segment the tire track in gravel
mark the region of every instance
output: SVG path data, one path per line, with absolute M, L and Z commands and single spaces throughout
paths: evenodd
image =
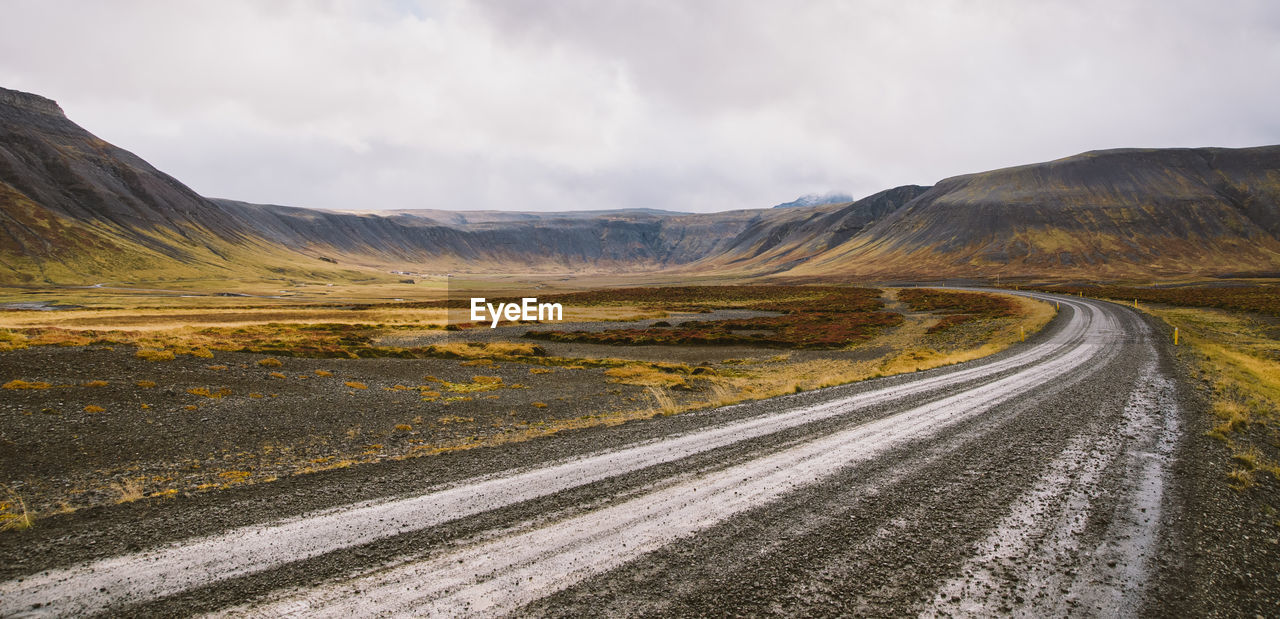
M 1151 350 L 1125 403 L 1119 429 L 1093 428 L 1079 435 L 1048 467 L 1031 491 L 1019 498 L 963 568 L 964 575 L 944 583 L 924 616 L 988 616 L 999 611 L 1025 615 L 1114 614 L 1132 616 L 1142 611 L 1153 565 L 1163 504 L 1163 492 L 1179 430 L 1179 411 L 1171 381 L 1158 373 L 1155 350 Z M 1111 534 L 1092 545 L 1081 533 L 1099 516 L 1110 523 Z M 1141 346 L 1151 348 L 1148 331 L 1142 324 Z M 1095 499 L 1110 494 L 1115 505 L 1109 506 Z M 1108 468 L 1114 471 L 1109 480 L 1104 476 Z M 1062 566 L 1080 566 L 1068 571 Z
M 1078 410 L 1103 377 L 1128 376 L 1130 360 L 1123 355 L 1109 355 L 1047 385 L 932 438 L 912 442 L 875 459 L 848 467 L 827 481 L 741 514 L 687 539 L 520 609 L 519 614 L 530 616 L 684 616 L 780 614 L 790 616 L 903 616 L 930 599 L 931 586 L 959 570 L 987 529 L 1034 480 L 1034 476 L 1081 431 Z
M 58 570 L 0 584 L 0 615 L 22 612 L 39 602 L 41 614 L 66 614 L 118 610 L 221 580 L 269 571 L 281 565 L 448 522 L 791 429 L 836 418 L 855 410 L 901 401 L 926 403 L 750 460 L 672 483 L 656 483 L 652 492 L 532 530 L 513 529 L 514 533 L 458 551 L 407 563 L 271 601 L 271 605 L 240 608 L 251 614 L 329 611 L 362 614 L 396 609 L 420 612 L 428 607 L 449 614 L 510 610 L 566 587 L 806 486 L 817 483 L 856 462 L 872 460 L 891 450 L 969 421 L 1077 367 L 1098 364 L 1116 350 L 1117 322 L 1094 302 L 1066 301 L 1073 313 L 1067 325 L 1041 344 L 996 361 L 976 362 L 959 369 L 778 414 L 757 417 L 533 469 L 488 476 L 406 499 L 362 503 Z M 436 581 L 433 590 L 404 594 L 404 582 Z M 387 607 L 369 606 L 369 600 L 385 600 Z

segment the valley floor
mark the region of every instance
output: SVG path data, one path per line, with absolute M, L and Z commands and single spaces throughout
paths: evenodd
M 570 429 L 549 437 L 282 477 L 276 481 L 88 508 L 43 519 L 30 529 L 0 534 L 0 554 L 15 558 L 0 566 L 0 613 L 281 614 L 363 615 L 434 610 L 447 614 L 514 612 L 541 616 L 646 614 L 985 615 L 1270 616 L 1280 607 L 1276 543 L 1263 524 L 1240 518 L 1240 494 L 1224 483 L 1204 401 L 1179 365 L 1163 326 L 1110 303 L 1066 299 L 1062 312 L 1043 330 L 999 353 L 969 363 L 689 413 Z M 303 386 L 320 379 L 351 380 L 355 375 L 297 379 L 312 367 L 287 358 L 276 370 Z M 220 353 L 200 363 L 243 361 L 242 374 L 269 370 L 251 362 L 262 355 Z M 526 364 L 485 369 L 509 383 L 504 371 L 532 369 Z M 120 357 L 103 357 L 97 369 L 104 372 Z M 68 348 L 68 354 L 110 352 Z
M 154 502 L 329 470 L 494 446 L 592 426 L 610 425 L 942 365 L 995 352 L 1045 324 L 1053 312 L 1047 304 L 1027 305 L 1021 317 L 980 320 L 931 334 L 927 330 L 946 315 L 907 308 L 891 289 L 885 293 L 886 307 L 904 315 L 902 324 L 841 350 L 791 350 L 745 346 L 613 346 L 588 343 L 520 340 L 528 330 L 653 329 L 660 319 L 686 325 L 777 313 L 729 309 L 692 313 L 658 312 L 658 318 L 454 330 L 412 328 L 413 310 L 236 309 L 9 313 L 8 324 L 54 324 L 56 328 L 12 331 L 11 341 L 57 341 L 61 345 L 30 345 L 0 353 L 0 515 L 9 527 L 44 521 L 85 509 L 137 501 Z M 297 332 L 352 318 L 393 322 L 359 351 L 363 355 L 434 349 L 416 358 L 321 358 L 213 350 L 203 347 L 260 337 L 273 347 L 297 340 Z M 208 331 L 175 326 L 184 322 L 230 325 Z M 309 318 L 319 324 L 259 323 Z M 360 324 L 332 332 L 347 338 Z

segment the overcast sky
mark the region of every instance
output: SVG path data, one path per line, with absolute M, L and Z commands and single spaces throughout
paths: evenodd
M 1280 142 L 1280 1 L 1151 2 L 693 1 L 354 2 L 1 0 L 0 85 L 56 98 L 70 118 L 102 138 L 134 152 L 207 196 L 342 210 L 409 208 L 548 210 L 642 207 L 695 211 L 764 207 L 807 193 L 837 190 L 861 196 L 904 183 L 930 184 L 949 176 L 1113 147 L 1248 146 Z

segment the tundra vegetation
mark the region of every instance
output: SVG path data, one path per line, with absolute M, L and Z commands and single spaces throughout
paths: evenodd
M 461 329 L 444 338 L 446 302 L 396 303 L 386 307 L 149 309 L 0 312 L 0 383 L 7 396 L 0 412 L 9 440 L 34 449 L 0 450 L 0 464 L 14 496 L 0 503 L 5 523 L 26 522 L 89 506 L 164 498 L 369 463 L 493 446 L 585 428 L 768 397 L 953 363 L 995 352 L 1016 342 L 1020 328 L 1031 334 L 1053 318 L 1053 306 L 1020 298 L 948 291 L 831 286 L 698 286 L 677 288 L 640 288 L 548 295 L 545 300 L 564 304 L 566 319 L 649 320 L 647 328 L 624 327 L 581 333 L 566 331 L 509 341 L 486 339 L 489 328 Z M 755 317 L 695 322 L 709 311 L 748 310 Z M 672 351 L 658 359 L 638 353 L 653 346 Z M 681 355 L 691 351 L 711 358 L 694 362 Z

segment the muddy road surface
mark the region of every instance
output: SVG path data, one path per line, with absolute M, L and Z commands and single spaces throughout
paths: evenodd
M 790 615 L 1160 615 L 1206 610 L 1187 598 L 1189 521 L 1181 458 L 1191 432 L 1184 392 L 1159 329 L 1128 309 L 1091 299 L 1057 298 L 1063 309 L 1044 331 L 997 356 L 944 368 L 695 413 L 585 430 L 534 441 L 421 459 L 366 465 L 208 495 L 90 510 L 27 532 L 18 548 L 10 535 L 2 549 L 24 555 L 0 571 L 0 616 L 127 614 L 251 616 L 530 615 L 536 616 L 785 614 Z

